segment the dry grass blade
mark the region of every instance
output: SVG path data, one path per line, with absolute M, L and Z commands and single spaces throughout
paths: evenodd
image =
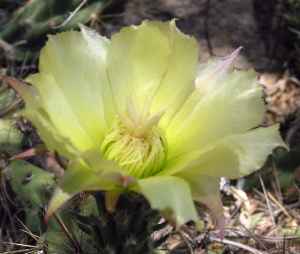
M 87 2 L 87 0 L 83 0 L 76 8 L 63 23 L 59 25 L 54 27 L 54 28 L 59 29 L 57 28 L 61 28 L 68 24 L 71 20 L 80 10 Z
M 273 209 L 272 209 L 270 201 L 268 197 L 265 185 L 262 178 L 261 174 L 259 174 L 259 178 L 261 186 L 263 190 L 267 206 L 271 217 L 274 228 L 276 225 L 275 218 L 273 213 Z
M 181 237 L 181 238 L 185 243 L 190 253 L 190 254 L 194 254 L 194 251 L 192 246 L 191 243 L 192 240 L 190 236 L 186 233 L 181 230 L 179 230 L 179 234 Z
M 9 242 L 1 241 L 1 243 L 10 245 L 19 246 L 26 248 L 36 248 L 36 246 L 32 245 L 17 243 Z
M 269 192 L 267 193 L 269 197 L 278 207 L 288 218 L 292 219 L 292 216 L 291 216 L 283 205 Z
M 209 236 L 210 241 L 213 241 L 221 243 L 226 245 L 230 245 L 247 251 L 253 254 L 268 254 L 267 252 L 263 252 L 256 249 L 247 245 L 234 241 L 229 240 L 227 239 L 223 239 L 212 236 Z
M 267 248 L 263 241 L 262 241 L 261 237 L 256 235 L 247 228 L 242 224 L 241 225 L 242 227 L 249 236 L 250 237 L 251 237 L 265 250 L 267 250 Z
M 40 237 L 37 235 L 33 234 L 29 228 L 18 218 L 17 218 L 19 223 L 25 228 L 23 229 L 21 229 L 21 231 L 28 235 L 37 242 L 39 241 Z
M 81 252 L 81 249 L 80 244 L 75 237 L 68 229 L 60 217 L 55 213 L 53 213 L 53 215 L 60 226 L 62 230 L 65 234 L 76 251 L 76 254 L 78 250 L 79 251 Z

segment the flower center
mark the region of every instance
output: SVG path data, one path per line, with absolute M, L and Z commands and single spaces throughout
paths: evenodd
M 119 165 L 127 174 L 138 178 L 142 178 L 154 175 L 162 168 L 166 158 L 167 148 L 165 140 L 160 130 L 155 126 L 147 125 L 146 122 L 142 125 L 136 125 L 130 126 L 119 119 L 117 119 L 114 125 L 105 137 L 101 146 L 102 153 L 106 159 L 116 161 Z

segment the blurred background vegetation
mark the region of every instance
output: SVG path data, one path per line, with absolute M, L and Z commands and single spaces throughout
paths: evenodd
M 300 165 L 300 61 L 300 0 L 110 0 L 0 0 L 0 225 L 0 253 L 151 253 L 154 247 L 160 249 L 161 253 L 254 253 L 300 253 L 300 203 L 299 199 Z M 221 187 L 228 225 L 224 240 L 216 235 L 211 220 L 203 207 L 199 206 L 199 210 L 204 222 L 204 232 L 197 232 L 192 224 L 178 230 L 158 217 L 156 212 L 150 210 L 146 201 L 139 197 L 132 201 L 125 195 L 120 203 L 120 212 L 111 217 L 104 207 L 101 194 L 95 194 L 87 198 L 84 194 L 76 199 L 66 210 L 46 225 L 43 220 L 44 211 L 52 191 L 55 180 L 62 172 L 63 163 L 57 155 L 51 154 L 44 149 L 41 141 L 31 124 L 18 116 L 24 105 L 21 99 L 11 87 L 12 82 L 18 82 L 29 74 L 37 71 L 37 58 L 40 50 L 47 40 L 47 35 L 78 28 L 78 24 L 84 24 L 109 37 L 124 26 L 139 23 L 145 19 L 168 20 L 176 17 L 178 26 L 185 32 L 198 38 L 201 50 L 200 62 L 212 57 L 222 57 L 241 45 L 244 49 L 236 64 L 236 68 L 243 69 L 254 68 L 258 75 L 258 80 L 264 88 L 267 111 L 261 125 L 280 124 L 282 136 L 291 149 L 277 148 L 268 159 L 263 169 L 246 178 L 233 182 L 223 179 Z M 152 239 L 147 238 L 152 232 Z

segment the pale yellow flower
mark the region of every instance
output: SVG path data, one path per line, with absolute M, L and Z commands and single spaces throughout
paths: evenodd
M 203 202 L 218 215 L 223 212 L 219 195 L 219 177 L 237 178 L 248 174 L 260 168 L 273 148 L 283 143 L 278 131 L 278 126 L 267 128 L 258 128 L 265 110 L 261 87 L 256 83 L 254 71 L 228 71 L 236 53 L 223 61 L 212 61 L 205 65 L 198 67 L 198 45 L 195 39 L 180 32 L 173 21 L 165 23 L 144 21 L 141 25 L 126 27 L 108 39 L 82 27 L 81 32 L 73 31 L 51 36 L 40 54 L 39 73 L 27 77 L 32 87 L 18 87 L 26 103 L 25 116 L 33 122 L 43 140 L 50 150 L 54 150 L 71 160 L 49 209 L 54 210 L 72 195 L 85 190 L 102 190 L 114 193 L 130 190 L 142 193 L 149 201 L 153 208 L 172 211 L 179 225 L 189 220 L 198 220 L 193 200 Z

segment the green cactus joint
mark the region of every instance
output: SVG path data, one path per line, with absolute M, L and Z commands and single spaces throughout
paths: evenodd
M 12 119 L 0 119 L 0 153 L 7 153 L 5 154 L 11 155 L 21 151 L 23 139 L 24 138 L 22 133 L 16 126 L 16 122 Z
M 76 13 L 69 21 L 67 17 L 81 4 L 82 0 L 66 0 L 62 1 L 56 0 L 32 0 L 30 1 L 26 1 L 21 7 L 14 11 L 11 17 L 7 23 L 3 25 L 3 28 L 0 32 L 0 39 L 9 43 L 16 41 L 25 41 L 31 46 L 30 49 L 35 53 L 30 53 L 27 47 L 22 46 L 14 48 L 12 57 L 16 58 L 18 60 L 23 61 L 25 57 L 34 57 L 38 48 L 32 48 L 32 45 L 39 45 L 45 38 L 47 34 L 59 32 L 74 28 L 78 28 L 78 24 L 86 24 L 91 20 L 93 16 L 97 16 L 104 8 L 108 2 L 107 0 L 88 0 Z M 65 23 L 66 19 L 68 22 Z
M 263 128 L 259 127 L 265 110 L 261 87 L 256 83 L 254 71 L 233 71 L 231 67 L 239 49 L 223 60 L 210 60 L 207 64 L 198 66 L 199 53 L 197 40 L 184 34 L 177 29 L 175 21 L 163 22 L 144 21 L 141 25 L 126 27 L 108 39 L 87 28 L 82 26 L 80 31 L 65 32 L 50 36 L 46 46 L 42 49 L 39 61 L 39 72 L 30 76 L 26 79 L 33 86 L 21 86 L 17 88 L 27 104 L 23 115 L 33 122 L 46 145 L 51 150 L 56 151 L 71 160 L 49 205 L 48 217 L 67 200 L 81 191 L 105 191 L 115 193 L 134 191 L 144 195 L 154 209 L 160 210 L 179 225 L 191 220 L 198 221 L 194 200 L 204 203 L 210 208 L 220 223 L 224 223 L 222 213 L 222 205 L 219 195 L 219 177 L 237 178 L 248 174 L 260 168 L 274 147 L 284 145 L 278 131 L 278 126 Z

